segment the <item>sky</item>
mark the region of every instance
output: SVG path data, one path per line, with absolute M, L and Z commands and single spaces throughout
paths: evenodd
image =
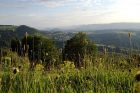
M 78 25 L 95 24 L 111 23 L 126 22 L 140 22 L 140 0 L 0 0 L 0 25 L 26 25 L 41 29 L 47 28 L 50 27 L 61 27 Z

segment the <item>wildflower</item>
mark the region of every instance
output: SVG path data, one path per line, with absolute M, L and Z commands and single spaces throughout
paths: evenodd
M 19 69 L 14 67 L 13 70 L 14 75 L 15 74 L 19 72 Z
M 131 39 L 132 34 L 130 31 L 128 34 L 129 39 L 130 37 Z
M 138 67 L 140 67 L 140 64 L 138 64 Z
M 129 69 L 130 74 L 131 73 L 131 69 Z
M 135 76 L 135 79 L 138 81 L 140 81 L 140 71 L 138 71 Z
M 70 79 L 69 83 L 71 84 L 72 82 Z
M 124 63 L 120 63 L 120 68 L 123 64 Z
M 18 69 L 21 69 L 22 66 L 20 65 L 19 64 Z
M 48 56 L 48 53 L 46 53 L 46 56 Z
M 60 76 L 58 74 L 55 78 L 56 81 Z

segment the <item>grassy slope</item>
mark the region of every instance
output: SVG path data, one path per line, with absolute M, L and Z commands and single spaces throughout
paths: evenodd
M 87 59 L 85 59 L 86 67 L 87 68 L 83 67 L 81 69 L 77 69 L 71 62 L 67 61 L 66 61 L 58 67 L 60 68 L 54 68 L 53 67 L 51 71 L 45 71 L 43 70 L 43 66 L 40 64 L 36 65 L 36 66 L 33 70 L 29 70 L 29 63 L 28 59 L 23 57 L 24 58 L 18 57 L 16 54 L 10 53 L 6 56 L 7 61 L 1 61 L 5 63 L 0 65 L 1 66 L 0 81 L 0 92 L 3 93 L 135 93 L 135 87 L 137 83 L 135 80 L 134 76 L 136 72 L 138 69 L 136 64 L 138 60 L 133 60 L 130 64 L 126 59 L 126 58 L 122 56 L 120 57 L 114 55 L 110 56 L 105 55 L 101 57 L 102 56 L 97 56 L 95 60 L 91 62 L 91 60 Z M 22 67 L 18 73 L 14 74 L 12 68 L 13 67 L 18 67 L 20 64 Z M 16 58 L 16 64 L 11 62 L 10 59 L 12 56 L 13 62 Z

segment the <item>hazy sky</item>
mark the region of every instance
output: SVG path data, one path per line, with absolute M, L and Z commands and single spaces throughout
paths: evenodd
M 0 0 L 0 24 L 9 24 L 20 25 L 22 24 L 32 26 L 38 28 L 56 27 L 63 26 L 77 25 L 84 24 L 106 23 L 121 22 L 140 22 L 140 0 Z

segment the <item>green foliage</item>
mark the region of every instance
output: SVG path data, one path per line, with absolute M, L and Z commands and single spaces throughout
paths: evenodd
M 29 70 L 30 61 L 29 61 L 27 57 L 20 57 L 16 54 L 18 53 L 13 53 L 8 51 L 2 59 L 6 59 L 6 61 L 1 61 L 3 62 L 10 62 L 10 64 L 8 64 L 9 65 L 4 68 L 9 70 L 3 70 L 3 68 L 0 68 L 1 69 L 0 78 L 0 93 L 135 93 L 135 89 L 137 85 L 137 83 L 135 80 L 134 75 L 138 69 L 138 68 L 135 67 L 135 63 L 134 66 L 128 66 L 129 63 L 125 57 L 122 57 L 114 55 L 110 56 L 111 55 L 103 56 L 96 56 L 96 62 L 92 63 L 86 68 L 81 68 L 77 69 L 74 64 L 74 62 L 68 61 L 64 61 L 64 63 L 59 65 L 58 68 L 52 69 L 54 70 L 46 71 L 44 69 L 44 65 L 40 64 L 35 65 L 35 67 L 33 70 Z M 18 68 L 19 64 L 21 67 L 17 73 L 13 73 L 13 71 L 12 67 L 14 67 Z M 118 65 L 122 64 L 123 68 L 124 69 Z M 84 60 L 87 61 L 89 60 Z M 0 66 L 2 65 L 1 63 Z
M 11 73 L 3 74 L 1 84 L 0 83 L 1 91 L 3 93 L 75 93 L 79 92 L 86 93 L 113 93 L 111 92 L 118 93 L 134 93 L 135 85 L 134 87 L 135 82 L 133 76 L 133 74 L 131 74 L 125 70 L 125 72 L 117 71 L 108 71 L 104 69 L 101 69 L 97 71 L 96 70 L 88 69 L 86 70 L 78 70 L 74 72 L 76 73 L 71 73 L 71 71 L 68 73 L 61 73 L 59 77 L 57 74 L 59 73 L 53 73 L 53 75 L 49 73 L 44 74 L 38 73 L 38 71 L 37 70 L 32 72 L 25 72 L 27 73 L 19 72 L 19 73 L 15 75 L 11 75 Z
M 113 54 L 110 54 L 105 51 L 105 54 L 96 55 L 97 49 L 95 43 L 91 42 L 87 37 L 85 33 L 77 33 L 74 37 L 67 41 L 64 51 L 63 50 L 65 60 L 67 60 L 60 64 L 61 60 L 59 60 L 60 55 L 52 40 L 39 36 L 27 36 L 22 39 L 22 47 L 18 48 L 20 40 L 16 39 L 13 40 L 11 45 L 13 52 L 8 50 L 2 51 L 0 69 L 0 93 L 135 93 L 135 86 L 137 82 L 135 81 L 134 76 L 135 72 L 139 69 L 139 57 L 133 58 L 126 58 L 129 57 L 121 54 L 117 55 Z M 32 70 L 32 65 L 34 67 Z M 20 49 L 20 56 L 19 54 Z
M 88 39 L 85 33 L 79 32 L 79 33 L 74 36 L 74 37 L 67 41 L 66 46 L 65 44 L 64 55 L 65 60 L 67 60 L 74 61 L 76 66 L 76 67 L 80 67 L 83 66 L 84 63 L 83 62 L 85 55 L 89 55 L 89 56 L 91 55 L 92 56 L 96 54 L 97 50 L 96 45 Z
M 13 52 L 17 52 L 18 54 L 22 54 L 20 53 L 21 51 L 21 41 L 17 38 L 13 39 L 11 41 L 11 48 Z
M 46 69 L 51 69 L 49 68 L 55 66 L 53 65 L 58 65 L 59 55 L 59 53 L 56 47 L 55 46 L 53 41 L 49 39 L 39 36 L 29 36 L 28 35 L 27 40 L 25 36 L 22 41 L 22 46 L 24 50 L 24 52 L 25 54 L 27 50 L 28 51 L 28 55 L 30 60 L 33 61 L 37 61 L 39 63 L 40 60 L 40 63 L 44 65 Z
M 60 67 L 60 71 L 63 73 L 71 73 L 69 72 L 73 73 L 72 72 L 74 73 L 76 69 L 74 63 L 75 62 L 65 61 L 64 60 L 64 64 L 61 64 Z
M 36 29 L 23 25 L 19 26 L 2 25 L 1 27 L 0 25 L 0 47 L 2 48 L 6 48 L 4 47 L 9 48 L 11 47 L 11 41 L 12 39 L 16 40 L 18 40 L 14 38 L 22 39 L 23 38 L 25 33 L 28 32 L 28 34 L 32 35 L 39 34 L 39 33 L 42 34 Z
M 11 85 L 11 81 L 10 74 L 9 73 L 5 73 L 2 77 L 1 82 L 1 92 L 5 93 L 9 93 L 10 85 Z

